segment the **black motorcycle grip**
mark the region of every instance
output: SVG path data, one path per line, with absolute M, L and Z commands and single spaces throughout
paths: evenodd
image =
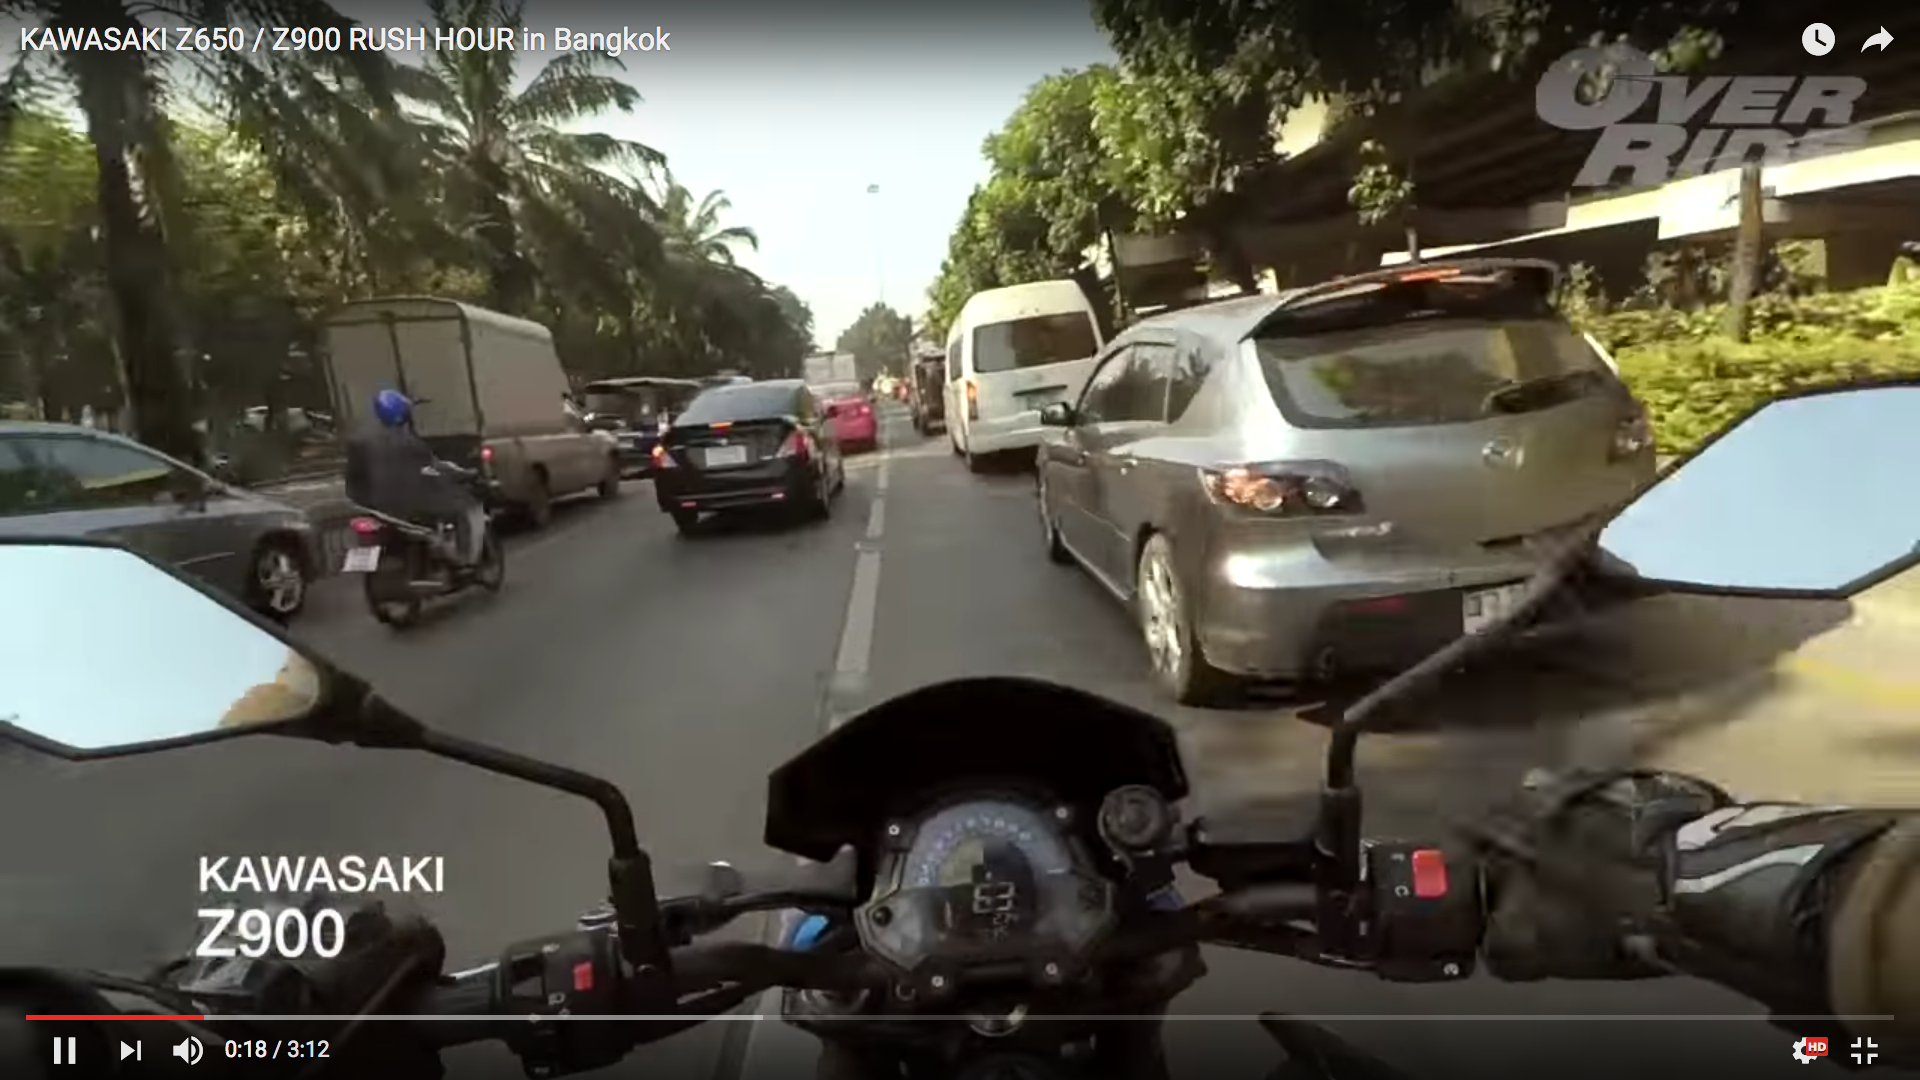
M 443 1048 L 500 1037 L 509 1026 L 526 1026 L 526 1018 L 504 1018 L 497 994 L 498 965 L 487 966 L 442 979 L 427 990 L 417 1005 L 418 1024 L 432 1045 Z

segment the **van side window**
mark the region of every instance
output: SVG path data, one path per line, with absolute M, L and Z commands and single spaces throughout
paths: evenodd
M 1183 343 L 1176 347 L 1169 377 L 1166 417 L 1169 422 L 1178 421 L 1213 367 L 1214 358 L 1206 351 L 1206 347 L 1197 343 Z
M 948 346 L 946 362 L 945 381 L 952 382 L 962 377 L 962 357 L 963 339 L 956 337 Z

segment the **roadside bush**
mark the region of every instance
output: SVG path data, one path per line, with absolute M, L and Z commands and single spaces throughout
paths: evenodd
M 1571 310 L 1569 316 L 1613 352 L 1629 385 L 1648 407 L 1663 455 L 1688 452 L 1708 434 L 1774 394 L 1827 383 L 1894 374 L 1920 374 L 1920 284 L 1901 284 L 1880 288 L 1796 296 L 1765 294 L 1754 299 L 1751 341 L 1742 345 L 1723 336 L 1724 303 L 1688 310 L 1658 309 L 1617 311 L 1599 316 Z

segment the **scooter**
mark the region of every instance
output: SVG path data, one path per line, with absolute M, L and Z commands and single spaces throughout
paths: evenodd
M 425 525 L 365 509 L 349 523 L 358 543 L 347 552 L 341 572 L 363 574 L 364 593 L 371 613 L 379 622 L 399 631 L 417 625 L 427 600 L 451 596 L 476 586 L 490 593 L 497 593 L 505 581 L 504 551 L 488 515 L 479 560 L 469 567 L 459 560 L 456 527 L 447 522 Z M 485 505 L 493 484 L 481 476 L 471 482 Z

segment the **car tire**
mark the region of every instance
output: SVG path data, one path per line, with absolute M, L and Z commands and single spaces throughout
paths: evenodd
M 304 610 L 311 584 L 308 563 L 292 541 L 270 537 L 256 547 L 249 563 L 246 601 L 248 606 L 269 619 L 284 624 L 289 622 Z
M 490 527 L 483 542 L 480 562 L 474 573 L 474 581 L 487 593 L 498 593 L 504 584 L 506 572 L 504 548 Z
M 684 537 L 694 537 L 699 534 L 701 525 L 701 516 L 698 511 L 681 509 L 670 509 L 669 513 L 679 534 Z
M 981 474 L 988 471 L 988 463 L 985 455 L 977 455 L 969 450 L 963 454 L 966 467 L 969 472 L 975 474 Z
M 1051 515 L 1047 498 L 1047 487 L 1043 467 L 1036 469 L 1036 498 L 1047 559 L 1057 565 L 1070 565 L 1073 561 L 1072 555 L 1065 546 L 1056 523 Z
M 597 486 L 597 495 L 604 500 L 616 499 L 622 494 L 621 484 L 623 479 L 621 466 L 617 458 L 610 458 L 609 463 L 609 473 Z
M 552 497 L 548 476 L 544 470 L 536 469 L 533 474 L 534 488 L 531 498 L 520 507 L 520 515 L 525 524 L 534 531 L 546 528 L 551 522 L 553 514 Z
M 811 500 L 807 508 L 808 516 L 815 520 L 824 522 L 831 518 L 833 509 L 833 483 L 823 470 L 822 474 L 817 478 Z
M 1242 686 L 1238 679 L 1209 665 L 1202 653 L 1193 627 L 1192 608 L 1178 574 L 1172 544 L 1165 534 L 1155 533 L 1146 540 L 1136 566 L 1134 606 L 1148 654 L 1150 668 L 1156 682 L 1180 704 L 1202 706 L 1220 704 Z

